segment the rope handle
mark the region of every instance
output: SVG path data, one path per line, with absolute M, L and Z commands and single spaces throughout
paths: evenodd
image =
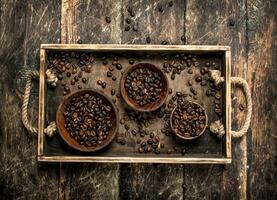
M 22 121 L 25 127 L 31 134 L 35 135 L 38 133 L 38 129 L 31 124 L 28 118 L 28 107 L 30 94 L 32 87 L 32 81 L 36 79 L 39 79 L 39 73 L 37 70 L 33 70 L 33 71 L 30 70 L 25 72 L 27 73 L 24 75 L 26 78 L 26 83 L 23 97 L 22 112 Z M 56 76 L 51 70 L 47 70 L 46 72 L 46 76 L 47 82 L 50 86 L 55 87 L 58 79 L 57 78 Z M 47 136 L 52 137 L 54 134 L 56 130 L 56 124 L 53 120 L 53 122 L 50 122 L 48 126 L 44 129 L 44 132 Z
M 247 107 L 246 108 L 246 118 L 244 124 L 240 130 L 238 131 L 232 131 L 231 129 L 231 134 L 234 138 L 238 138 L 241 137 L 246 134 L 249 128 L 251 120 L 252 112 L 252 106 L 251 92 L 248 84 L 243 78 L 237 77 L 231 77 L 231 84 L 235 85 L 240 86 L 246 98 L 246 103 Z M 215 133 L 218 137 L 222 137 L 225 133 L 224 126 L 220 121 L 216 121 L 212 123 L 211 122 L 210 128 L 211 132 Z M 210 70 L 210 75 L 211 77 L 214 81 L 215 85 L 217 85 L 223 82 L 224 82 L 224 77 L 221 77 L 220 72 L 219 70 Z

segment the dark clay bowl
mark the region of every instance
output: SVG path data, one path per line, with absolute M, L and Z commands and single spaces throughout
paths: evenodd
M 135 110 L 142 112 L 150 112 L 155 110 L 162 106 L 162 105 L 165 101 L 168 95 L 168 80 L 166 76 L 161 69 L 160 69 L 154 65 L 149 63 L 138 63 L 138 64 L 128 67 L 124 72 L 121 78 L 120 85 L 120 87 L 121 95 L 124 100 L 128 106 L 129 106 Z M 157 101 L 141 106 L 128 96 L 128 94 L 125 88 L 125 83 L 127 75 L 133 71 L 140 68 L 147 68 L 157 73 L 158 73 L 161 78 L 163 86 L 162 91 Z
M 66 97 L 62 103 L 60 104 L 56 114 L 56 119 L 58 131 L 61 137 L 68 145 L 76 150 L 84 152 L 95 152 L 100 150 L 104 148 L 110 144 L 114 138 L 115 138 L 118 127 L 119 120 L 118 117 L 118 113 L 114 104 L 108 97 L 99 91 L 90 89 L 82 89 L 84 90 L 79 90 L 73 93 Z M 112 107 L 112 116 L 111 118 L 113 119 L 112 123 L 112 127 L 109 133 L 107 138 L 99 145 L 88 147 L 84 145 L 81 145 L 76 141 L 72 138 L 70 136 L 69 132 L 65 129 L 64 125 L 65 123 L 65 119 L 63 114 L 66 107 L 70 102 L 71 99 L 80 95 L 84 94 L 88 93 L 92 95 L 97 96 L 103 99 L 103 101 Z
M 208 121 L 208 117 L 206 112 L 204 108 L 199 104 L 195 102 L 190 101 L 190 103 L 194 104 L 203 109 L 205 114 L 205 125 L 203 129 L 201 130 L 200 134 L 197 135 L 193 137 L 185 137 L 185 136 L 178 133 L 178 131 L 176 131 L 173 127 L 173 114 L 177 107 L 177 105 L 172 111 L 170 117 L 170 126 L 173 133 L 181 139 L 186 140 L 190 140 L 198 138 L 203 134 L 206 129 Z

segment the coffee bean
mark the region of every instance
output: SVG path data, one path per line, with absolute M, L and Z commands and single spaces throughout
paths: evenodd
M 169 43 L 165 40 L 160 43 L 163 45 L 167 45 Z
M 77 43 L 80 44 L 82 44 L 82 40 L 80 39 L 78 39 Z
M 151 39 L 148 35 L 148 37 L 146 37 L 146 43 L 150 44 L 151 43 Z
M 101 88 L 102 87 L 104 90 L 106 87 L 106 82 L 102 82 Z
M 112 78 L 113 81 L 116 81 L 117 78 L 114 76 Z
M 192 81 L 190 80 L 188 80 L 187 84 L 188 82 L 188 86 L 192 86 Z
M 159 12 L 163 13 L 161 12 L 165 11 L 163 9 L 163 7 L 164 6 L 160 5 L 158 7 Z
M 197 76 L 195 80 L 197 81 L 195 82 L 201 82 L 202 81 L 202 77 L 201 76 Z
M 116 92 L 115 89 L 112 89 L 111 91 L 111 95 L 114 96 Z
M 133 10 L 130 14 L 131 17 L 135 17 L 135 12 Z
M 80 85 L 78 85 L 78 89 L 82 89 L 82 86 Z
M 240 111 L 244 111 L 245 109 L 245 105 L 243 104 L 239 104 L 239 107 Z
M 108 24 L 109 23 L 111 22 L 111 18 L 110 17 L 106 17 L 105 20 Z
M 171 93 L 173 92 L 171 88 L 169 88 L 168 91 L 169 94 L 173 94 Z
M 181 151 L 181 154 L 184 155 L 186 154 L 186 149 L 184 147 Z
M 129 64 L 133 65 L 135 62 L 133 59 L 130 59 L 129 62 Z
M 123 118 L 120 120 L 120 124 L 125 124 L 125 120 Z
M 124 30 L 127 31 L 131 30 L 130 29 L 130 26 L 128 25 L 126 25 Z
M 116 69 L 118 70 L 122 70 L 122 65 L 118 63 L 117 65 L 116 63 Z
M 200 84 L 202 86 L 206 86 L 207 84 L 208 83 L 204 80 L 202 80 Z
M 87 79 L 86 78 L 82 78 L 82 82 L 85 83 L 87 82 Z
M 131 23 L 131 19 L 130 18 L 126 18 L 126 20 L 125 20 L 127 24 L 130 24 Z
M 97 84 L 100 85 L 102 85 L 102 81 L 101 80 L 97 80 Z
M 63 78 L 62 74 L 58 74 L 57 77 L 59 80 L 62 80 Z
M 173 5 L 173 1 L 171 1 L 168 3 L 169 7 L 172 7 Z
M 171 75 L 171 80 L 174 80 L 175 78 L 175 74 L 173 72 Z
M 111 71 L 108 71 L 107 73 L 107 77 L 112 77 L 113 75 Z
M 130 5 L 127 9 L 127 10 L 129 13 L 133 12 L 133 9 Z
M 144 151 L 144 149 L 140 147 L 138 150 L 139 153 L 143 153 Z
M 188 72 L 188 74 L 193 74 L 193 70 L 191 69 L 189 69 Z
M 185 35 L 181 36 L 181 41 L 185 42 L 186 41 L 186 37 L 184 36 Z

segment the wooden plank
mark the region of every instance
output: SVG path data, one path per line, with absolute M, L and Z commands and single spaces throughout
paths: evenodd
M 245 1 L 238 2 L 236 1 L 198 1 L 188 1 L 187 4 L 186 27 L 186 38 L 187 44 L 205 44 L 230 45 L 232 52 L 232 75 L 243 76 L 246 71 L 246 34 L 246 12 Z M 246 138 L 242 138 L 244 139 L 232 141 L 232 164 L 224 170 L 217 166 L 213 174 L 218 174 L 222 172 L 223 178 L 215 177 L 209 181 L 209 185 L 213 185 L 213 188 L 222 188 L 222 191 L 216 189 L 213 194 L 213 199 L 225 199 L 231 197 L 235 199 L 246 199 Z M 201 171 L 207 174 L 212 166 L 201 166 L 195 171 L 193 166 L 187 166 L 185 170 L 184 174 L 195 179 L 204 181 L 206 176 L 202 177 L 198 172 Z M 210 196 L 208 192 L 211 189 L 207 186 L 203 187 L 200 181 L 191 184 L 194 184 L 195 191 L 203 191 L 199 197 L 209 199 Z M 191 200 L 197 194 L 189 193 L 186 198 Z M 237 128 L 237 124 L 232 126 L 233 129 Z
M 277 45 L 276 40 L 277 30 L 276 25 L 277 19 L 277 15 L 276 11 L 277 7 L 277 2 L 273 0 L 263 2 L 256 0 L 247 0 L 248 16 L 248 38 L 249 42 L 248 63 L 248 68 L 245 74 L 247 79 L 251 86 L 253 106 L 253 113 L 251 125 L 251 129 L 248 134 L 247 141 L 249 145 L 248 148 L 248 164 L 249 168 L 248 172 L 247 193 L 247 199 L 277 199 L 277 181 L 276 183 L 277 176 L 276 159 L 277 145 L 277 125 L 276 121 L 277 111 L 277 92 L 276 88 L 277 80 L 277 72 L 276 68 L 277 56 Z
M 114 1 L 110 0 L 106 1 L 89 0 L 85 1 L 73 0 L 62 0 L 62 28 L 61 26 L 62 34 L 61 41 L 64 43 L 121 43 L 121 34 L 116 31 L 120 29 L 119 23 L 120 19 L 121 1 Z M 118 188 L 119 164 L 66 164 L 63 169 L 64 170 L 65 188 L 65 193 L 67 198 L 78 199 L 117 199 L 118 195 Z M 105 17 L 107 14 L 113 21 L 109 24 L 105 24 Z
M 122 31 L 122 43 L 135 44 L 146 44 L 146 37 L 150 36 L 151 44 L 161 44 L 162 40 L 167 40 L 169 44 L 182 44 L 180 39 L 183 34 L 184 26 L 184 15 L 185 1 L 181 0 L 174 1 L 173 7 L 164 6 L 169 2 L 164 1 L 129 0 L 123 0 L 122 15 L 123 24 Z M 183 197 L 182 187 L 181 187 L 183 180 L 183 173 L 181 165 L 168 165 L 164 164 L 160 165 L 147 164 L 143 165 L 135 164 L 137 165 L 125 165 L 121 165 L 120 174 L 120 199 L 182 199 Z M 130 6 L 134 8 L 135 16 L 131 20 L 131 30 L 127 31 L 124 30 L 127 25 L 126 20 L 128 13 L 127 8 Z M 163 13 L 158 12 L 159 3 L 163 3 L 164 11 Z M 138 32 L 132 30 L 134 25 L 138 26 Z
M 37 151 L 36 144 L 36 137 L 31 137 L 22 125 L 21 118 L 21 99 L 16 94 L 14 90 L 15 86 L 15 80 L 20 70 L 33 69 L 38 69 L 39 62 L 39 47 L 40 43 L 49 43 L 56 42 L 59 37 L 59 20 L 60 6 L 59 1 L 53 2 L 45 0 L 41 1 L 32 1 L 18 0 L 8 1 L 2 0 L 0 3 L 0 39 L 1 43 L 0 56 L 1 61 L 0 68 L 1 73 L 0 82 L 0 89 L 2 96 L 0 109 L 1 114 L 0 121 L 1 125 L 0 138 L 1 136 L 0 176 L 1 198 L 6 199 L 56 199 L 57 187 L 57 164 L 45 164 L 41 165 L 37 163 L 36 155 Z M 31 120 L 34 125 L 37 121 L 38 107 L 37 87 L 35 87 L 31 94 L 30 105 Z

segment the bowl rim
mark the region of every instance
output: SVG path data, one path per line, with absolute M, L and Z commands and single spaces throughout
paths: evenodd
M 156 110 L 162 106 L 165 102 L 168 96 L 169 84 L 168 78 L 166 75 L 160 68 L 153 64 L 145 61 L 142 61 L 130 66 L 124 70 L 120 80 L 120 93 L 125 103 L 133 109 L 142 112 L 151 112 Z M 156 70 L 164 77 L 165 83 L 164 89 L 165 93 L 164 97 L 162 98 L 160 102 L 151 108 L 144 109 L 144 108 L 137 106 L 129 101 L 129 99 L 125 96 L 128 96 L 127 91 L 126 91 L 124 86 L 125 80 L 128 74 L 129 73 L 137 68 L 144 68 L 142 67 L 149 68 L 147 67 L 150 66 Z M 143 66 L 143 65 L 147 65 L 147 66 Z
M 205 122 L 205 126 L 202 130 L 199 135 L 192 137 L 185 137 L 182 135 L 181 135 L 174 130 L 172 121 L 173 117 L 173 114 L 176 109 L 178 106 L 177 104 L 171 112 L 170 117 L 170 127 L 171 129 L 174 133 L 176 135 L 180 138 L 184 140 L 192 140 L 200 137 L 205 131 L 207 127 L 208 121 L 208 117 L 206 111 L 203 106 L 196 102 L 190 100 L 186 100 L 189 102 L 195 104 L 200 107 L 204 110 L 205 118 L 206 118 Z
M 81 89 L 71 93 L 63 99 L 61 103 L 60 103 L 56 113 L 56 119 L 57 127 L 59 134 L 63 140 L 64 141 L 65 141 L 67 145 L 76 150 L 83 152 L 96 152 L 101 150 L 110 144 L 114 139 L 118 130 L 119 118 L 116 106 L 115 105 L 109 97 L 100 90 L 94 89 Z M 63 117 L 64 119 L 62 112 L 64 110 L 65 106 L 72 98 L 80 93 L 84 93 L 85 92 L 90 92 L 95 93 L 103 98 L 105 98 L 110 104 L 111 105 L 115 115 L 115 127 L 110 138 L 102 145 L 100 145 L 96 148 L 90 147 L 94 149 L 89 149 L 89 147 L 86 149 L 82 148 L 80 144 L 80 146 L 77 146 L 69 142 L 64 136 L 62 132 L 63 132 L 61 128 L 62 124 L 57 122 L 60 117 Z M 66 131 L 66 135 L 70 133 Z

